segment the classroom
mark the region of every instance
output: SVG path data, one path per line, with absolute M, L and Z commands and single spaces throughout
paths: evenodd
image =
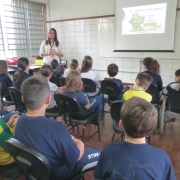
M 52 180 L 81 180 L 152 179 L 180 180 L 180 143 L 178 142 L 180 134 L 180 6 L 180 0 L 140 0 L 134 1 L 102 0 L 3 0 L 0 3 L 0 108 L 0 180 L 23 180 L 27 179 Z

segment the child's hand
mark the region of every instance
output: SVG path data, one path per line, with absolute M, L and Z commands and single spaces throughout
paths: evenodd
M 10 119 L 7 123 L 10 127 L 15 126 L 19 117 L 19 115 L 15 114 L 16 115 L 12 115 Z

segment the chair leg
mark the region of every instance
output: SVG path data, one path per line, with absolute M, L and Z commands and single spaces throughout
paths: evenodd
M 112 144 L 114 142 L 114 138 L 116 133 L 114 132 L 112 139 L 112 143 L 111 141 Z
M 98 125 L 96 126 L 98 126 L 98 130 L 99 142 L 101 142 L 100 131 L 100 126 L 98 121 Z
M 77 124 L 77 130 L 79 136 L 79 126 Z
M 84 135 L 85 129 L 86 128 L 84 124 L 82 135 L 82 143 L 84 139 Z

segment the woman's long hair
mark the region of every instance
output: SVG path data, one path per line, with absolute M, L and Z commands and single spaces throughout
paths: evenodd
M 85 56 L 83 60 L 81 69 L 81 73 L 85 73 L 92 69 L 92 66 L 93 62 L 91 57 L 89 56 Z
M 14 77 L 14 83 L 12 83 L 16 86 L 19 82 L 21 79 L 23 75 L 23 73 L 26 69 L 26 68 L 29 64 L 29 60 L 26 58 L 22 57 L 18 59 L 17 65 L 18 71 L 15 72 Z
M 55 36 L 54 37 L 54 41 L 56 46 L 58 47 L 59 43 L 57 36 L 57 32 L 56 29 L 52 28 L 51 28 L 48 34 L 48 41 L 47 39 L 45 44 L 48 45 L 48 44 L 51 45 L 51 43 L 49 35 L 51 30 L 54 31 Z
M 148 69 L 147 70 L 153 73 L 158 74 L 160 73 L 160 66 L 157 60 L 152 59 L 154 58 L 148 57 L 146 58 L 144 58 L 143 62 L 144 66 Z

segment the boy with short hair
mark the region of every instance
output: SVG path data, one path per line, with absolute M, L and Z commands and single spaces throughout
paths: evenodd
M 152 98 L 152 96 L 144 91 L 147 90 L 149 86 L 152 82 L 153 80 L 151 76 L 145 73 L 139 73 L 137 77 L 133 86 L 132 90 L 130 90 L 126 91 L 123 95 L 122 100 L 126 100 L 125 101 L 133 97 L 140 97 L 147 100 L 147 101 L 151 102 Z
M 47 80 L 41 76 L 34 76 L 29 78 L 23 83 L 21 93 L 22 91 L 22 98 L 27 108 L 27 113 L 20 116 L 16 126 L 14 138 L 15 138 L 26 143 L 40 152 L 45 155 L 52 165 L 52 174 L 51 179 L 61 179 L 66 180 L 72 179 L 73 176 L 96 166 L 99 156 L 100 150 L 96 148 L 84 148 L 84 143 L 80 140 L 76 139 L 72 136 L 70 134 L 66 127 L 62 123 L 45 117 L 45 112 L 50 102 L 51 97 L 50 92 L 50 88 Z
M 116 100 L 120 100 L 122 99 L 123 91 L 124 87 L 122 81 L 119 79 L 117 79 L 115 78 L 118 73 L 118 66 L 116 64 L 112 63 L 113 64 L 109 64 L 107 68 L 107 73 L 108 71 L 109 78 L 105 78 L 105 80 L 110 80 L 117 83 L 119 86 L 121 91 L 119 95 L 120 96 L 114 97 L 113 96 L 109 98 L 114 101 Z
M 175 82 L 170 83 L 166 88 L 162 91 L 164 95 L 168 95 L 168 89 L 169 87 L 177 91 L 180 91 L 180 69 L 179 69 L 175 71 Z
M 145 180 L 150 180 L 154 179 L 161 180 L 175 180 L 175 176 L 171 162 L 166 152 L 163 150 L 158 149 L 147 144 L 145 139 L 154 129 L 157 123 L 157 119 L 158 114 L 156 108 L 152 104 L 141 98 L 134 97 L 124 103 L 121 110 L 121 116 L 119 124 L 119 127 L 124 129 L 125 135 L 125 140 L 120 142 L 115 143 L 108 145 L 102 150 L 94 175 L 96 180 L 118 180 L 125 179 L 132 180 L 130 179 Z
M 51 62 L 51 66 L 53 69 L 53 75 L 59 79 L 60 76 L 61 78 L 61 74 L 57 71 L 56 70 L 57 66 L 58 68 L 58 61 L 55 59 L 54 58 Z

